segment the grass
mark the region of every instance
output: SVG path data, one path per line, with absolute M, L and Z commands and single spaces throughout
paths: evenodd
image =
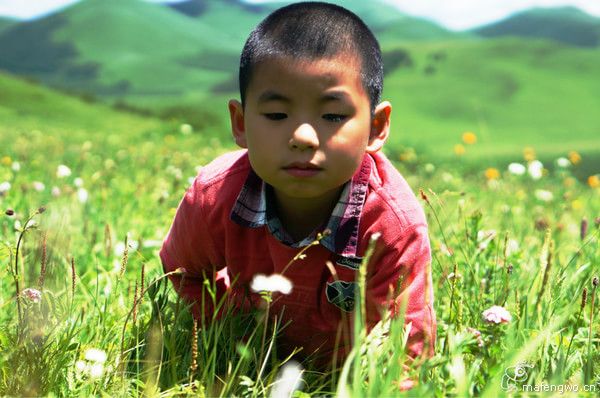
M 102 104 L 88 104 L 17 80 L 0 77 L 2 102 L 0 132 L 0 183 L 11 183 L 0 195 L 0 345 L 0 395 L 138 396 L 142 393 L 155 396 L 265 396 L 274 388 L 282 369 L 295 369 L 288 358 L 277 358 L 273 345 L 282 326 L 267 320 L 261 311 L 243 316 L 225 315 L 194 327 L 192 318 L 164 276 L 156 253 L 195 168 L 232 148 L 208 128 L 185 134 L 179 123 L 119 113 Z M 457 157 L 446 160 L 406 156 L 406 149 L 393 140 L 386 149 L 414 189 L 423 188 L 422 203 L 428 216 L 433 254 L 432 268 L 438 327 L 435 357 L 410 364 L 402 348 L 406 330 L 401 319 L 382 323 L 377 331 L 367 336 L 358 311 L 355 326 L 355 350 L 337 372 L 326 372 L 304 361 L 300 396 L 403 396 L 401 388 L 414 379 L 416 385 L 409 393 L 416 396 L 506 396 L 503 387 L 572 389 L 599 389 L 598 288 L 592 282 L 599 274 L 599 190 L 574 177 L 583 163 L 549 169 L 541 179 L 513 175 L 506 171 L 484 173 L 489 164 Z M 513 318 L 506 324 L 486 323 L 481 313 L 494 305 L 504 306 Z M 42 291 L 39 303 L 21 293 L 28 287 Z M 69 166 L 71 175 L 57 176 L 58 165 Z M 486 146 L 483 141 L 467 147 L 472 153 Z M 211 298 L 212 285 L 207 282 L 203 287 Z M 520 154 L 506 160 L 523 162 Z M 588 222 L 584 235 L 581 231 L 584 218 Z

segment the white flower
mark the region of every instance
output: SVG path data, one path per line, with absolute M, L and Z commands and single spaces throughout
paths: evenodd
M 2 195 L 9 191 L 11 188 L 11 184 L 7 181 L 3 181 L 5 182 L 0 183 L 0 195 Z
M 106 352 L 100 349 L 94 348 L 90 348 L 85 351 L 84 357 L 87 361 L 94 362 L 102 364 L 106 361 L 107 357 L 107 356 Z
M 82 178 L 78 177 L 76 178 L 75 178 L 73 182 L 75 187 L 80 188 L 83 186 L 83 182 Z
M 561 168 L 566 168 L 570 166 L 571 164 L 571 163 L 567 158 L 563 157 L 559 157 L 556 161 L 557 166 Z
M 519 244 L 517 240 L 513 239 L 509 239 L 507 243 L 506 251 L 506 255 L 509 256 L 514 253 L 519 249 Z
M 504 308 L 500 306 L 493 306 L 483 312 L 482 315 L 486 322 L 498 324 L 503 323 L 507 323 L 511 321 L 512 317 L 510 313 Z
M 89 197 L 88 191 L 84 188 L 79 188 L 77 191 L 77 197 L 79 201 L 79 202 L 83 204 L 87 202 Z
M 99 363 L 95 363 L 90 365 L 88 370 L 89 372 L 89 376 L 92 378 L 101 378 L 104 372 L 104 368 L 103 364 Z
M 87 364 L 85 361 L 81 360 L 77 360 L 75 363 L 75 367 L 79 372 L 83 373 L 87 368 Z
M 284 294 L 289 294 L 292 290 L 292 285 L 291 281 L 282 275 L 278 274 L 273 274 L 269 276 L 262 274 L 256 274 L 251 283 L 250 288 L 255 292 L 280 292 Z
M 65 165 L 59 165 L 57 168 L 56 174 L 58 178 L 63 178 L 67 177 L 71 175 L 71 169 Z
M 184 123 L 185 124 L 181 124 L 179 129 L 182 134 L 184 135 L 188 135 L 192 133 L 193 132 L 193 128 L 190 124 Z
M 60 188 L 56 187 L 58 186 L 53 186 L 51 192 L 52 196 L 55 197 L 56 197 L 60 196 L 61 192 Z
M 12 166 L 12 170 L 16 172 L 20 171 L 21 168 L 20 163 L 15 161 L 16 162 L 13 162 Z
M 294 361 L 287 362 L 279 372 L 276 380 L 273 384 L 271 391 L 271 398 L 284 398 L 292 397 L 294 392 L 299 389 L 302 379 L 303 368 L 300 364 Z
M 41 192 L 45 190 L 45 186 L 42 182 L 38 181 L 34 181 L 32 184 L 33 189 L 38 192 Z
M 511 174 L 520 176 L 521 175 L 525 174 L 526 170 L 526 168 L 523 164 L 519 163 L 510 163 L 508 166 L 508 170 Z
M 553 193 L 547 190 L 538 189 L 536 190 L 535 191 L 535 197 L 539 200 L 544 202 L 548 202 L 553 200 Z
M 122 257 L 125 251 L 125 243 L 122 241 L 120 241 L 115 244 L 114 251 L 114 253 L 116 257 Z M 131 233 L 128 233 L 128 242 L 127 246 L 129 247 L 129 251 L 135 251 L 138 249 L 139 245 L 138 241 L 134 240 L 133 240 L 129 237 Z
M 541 178 L 543 174 L 543 164 L 538 160 L 534 160 L 528 164 L 528 171 L 532 179 L 537 180 Z
M 22 230 L 22 225 L 20 221 L 19 220 L 15 220 L 14 224 L 14 228 L 17 232 L 18 231 Z
M 42 293 L 38 290 L 33 288 L 25 288 L 21 293 L 22 296 L 30 301 L 34 303 L 38 303 L 41 302 L 42 297 Z
M 495 230 L 486 230 L 488 231 L 479 230 L 477 236 L 477 240 L 479 243 L 478 247 L 480 251 L 486 249 L 490 242 L 495 238 L 497 234 Z

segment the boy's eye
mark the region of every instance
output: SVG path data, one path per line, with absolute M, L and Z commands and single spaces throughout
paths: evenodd
M 274 120 L 281 120 L 286 118 L 288 116 L 284 113 L 267 113 L 263 114 L 267 119 Z
M 347 116 L 346 115 L 336 114 L 324 114 L 323 117 L 326 120 L 333 122 L 341 122 L 345 120 Z

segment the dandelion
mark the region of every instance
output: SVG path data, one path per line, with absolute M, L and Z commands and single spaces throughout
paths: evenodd
M 560 158 L 556 159 L 556 165 L 561 168 L 566 168 L 570 166 L 571 164 L 571 163 L 567 158 L 563 157 L 558 157 Z
M 42 294 L 39 290 L 32 288 L 25 288 L 21 293 L 22 296 L 28 300 L 33 303 L 40 303 L 42 298 Z
M 574 151 L 570 151 L 568 154 L 568 157 L 570 161 L 573 165 L 575 165 L 581 162 L 582 159 L 580 154 L 578 152 Z
M 38 192 L 41 192 L 45 190 L 45 184 L 42 184 L 44 183 L 38 181 L 34 181 L 32 184 L 33 189 Z
M 500 176 L 498 169 L 492 167 L 486 169 L 484 174 L 487 180 L 497 180 Z
M 454 152 L 457 156 L 461 156 L 465 154 L 466 152 L 466 151 L 465 147 L 461 144 L 458 144 L 454 145 Z
M 101 363 L 101 364 L 106 362 L 107 356 L 106 352 L 100 349 L 94 348 L 90 348 L 85 351 L 85 352 L 84 356 L 85 360 L 92 362 Z
M 508 165 L 508 170 L 511 174 L 519 176 L 524 175 L 527 170 L 525 166 L 523 164 L 514 162 Z
M 600 187 L 600 176 L 598 175 L 591 175 L 593 176 L 589 176 L 587 180 L 588 185 L 592 188 L 596 188 Z M 0 188 L 0 192 L 1 194 L 1 190 Z
M 541 178 L 543 174 L 543 165 L 540 161 L 536 160 L 532 160 L 528 165 L 528 172 L 532 179 L 537 180 Z
M 536 190 L 535 191 L 535 197 L 539 200 L 545 202 L 549 202 L 553 200 L 553 193 L 547 190 L 538 189 Z
M 303 368 L 300 364 L 294 361 L 290 361 L 285 364 L 279 372 L 276 381 L 275 381 L 271 390 L 271 397 L 274 398 L 293 397 L 295 391 L 299 389 L 302 379 Z
M 286 295 L 291 293 L 292 289 L 292 285 L 291 281 L 282 275 L 278 274 L 273 274 L 269 276 L 262 274 L 256 274 L 253 279 L 250 286 L 251 290 L 255 292 L 279 292 Z
M 11 184 L 7 181 L 3 181 L 5 182 L 0 183 L 0 196 L 6 194 L 11 188 Z
M 505 308 L 500 306 L 495 305 L 482 312 L 483 319 L 487 322 L 497 324 L 508 323 L 512 320 L 512 316 Z
M 72 172 L 71 173 L 71 169 L 68 166 L 64 165 L 60 165 L 57 167 L 56 176 L 59 178 L 64 178 L 70 176 Z
M 88 191 L 84 188 L 79 188 L 77 191 L 77 197 L 79 202 L 83 204 L 84 204 L 88 201 L 89 195 Z
M 103 375 L 104 371 L 104 367 L 103 364 L 97 363 L 93 364 L 91 364 L 88 369 L 88 373 L 90 377 L 95 379 L 99 378 Z
M 470 131 L 467 131 L 462 134 L 462 140 L 465 144 L 470 145 L 472 145 L 476 143 L 477 141 L 477 137 L 474 133 Z
M 536 159 L 536 155 L 535 150 L 531 147 L 526 147 L 523 152 L 524 158 L 526 161 L 530 162 Z

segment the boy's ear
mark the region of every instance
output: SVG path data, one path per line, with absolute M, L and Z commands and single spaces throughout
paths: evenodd
M 247 148 L 246 136 L 245 134 L 244 111 L 242 104 L 238 101 L 233 99 L 229 101 L 228 105 L 230 116 L 232 132 L 236 144 L 242 148 Z
M 366 149 L 367 153 L 374 153 L 380 150 L 383 146 L 389 135 L 391 110 L 392 110 L 391 104 L 387 101 L 384 101 L 376 106 L 371 123 L 371 128 L 368 145 Z

